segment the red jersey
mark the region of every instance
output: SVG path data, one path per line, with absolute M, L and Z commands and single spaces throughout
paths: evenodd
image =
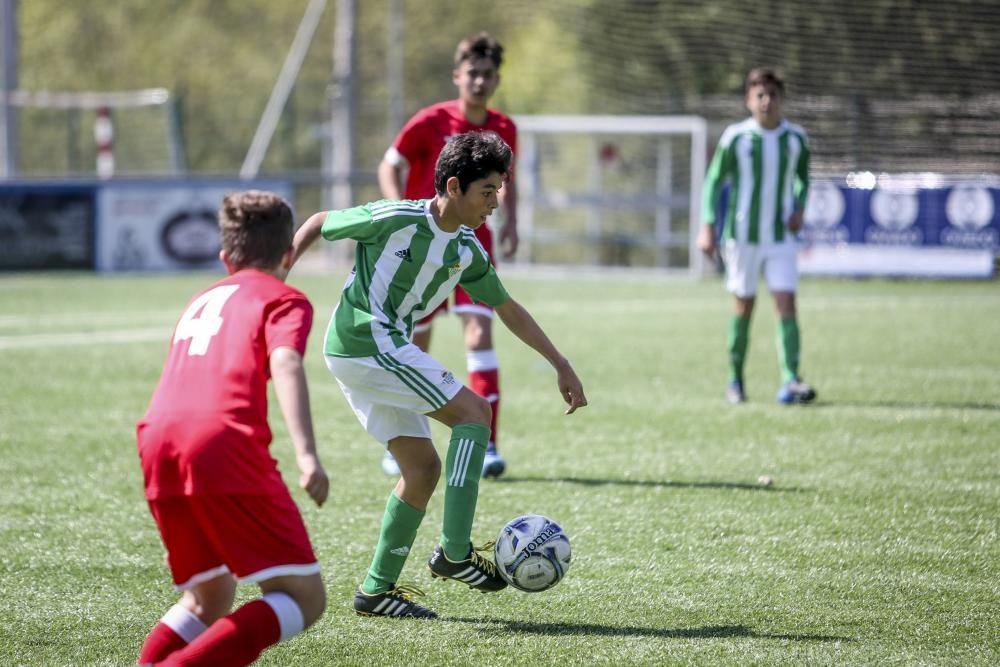
M 269 274 L 246 268 L 218 282 L 194 296 L 176 326 L 162 374 L 146 413 L 136 427 L 147 498 L 208 494 L 272 494 L 287 491 L 268 449 L 272 436 L 267 420 L 267 382 L 270 376 L 269 355 L 279 347 L 290 347 L 304 355 L 314 310 L 304 294 Z
M 469 122 L 460 110 L 458 100 L 453 100 L 426 107 L 415 114 L 402 129 L 393 142 L 393 147 L 409 162 L 409 170 L 403 195 L 403 199 L 418 199 L 429 198 L 435 196 L 434 173 L 436 161 L 448 138 L 470 131 L 492 131 L 499 135 L 516 154 L 516 126 L 508 116 L 493 109 L 488 109 L 485 123 L 479 126 Z

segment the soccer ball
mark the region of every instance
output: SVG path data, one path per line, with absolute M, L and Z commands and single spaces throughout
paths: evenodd
M 502 577 L 513 587 L 526 592 L 538 592 L 551 588 L 563 578 L 570 564 L 571 552 L 569 539 L 557 523 L 541 515 L 530 514 L 518 517 L 507 523 L 500 532 L 497 538 L 494 551 L 495 561 Z

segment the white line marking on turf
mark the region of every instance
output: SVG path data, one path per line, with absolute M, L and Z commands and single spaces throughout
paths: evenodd
M 100 312 L 73 312 L 30 314 L 13 314 L 7 313 L 0 315 L 0 328 L 25 328 L 82 325 L 113 325 L 120 324 L 127 325 L 167 323 L 173 324 L 178 314 L 172 310 L 160 309 L 143 310 Z
M 170 333 L 170 327 L 108 331 L 81 332 L 50 334 L 35 334 L 12 336 L 0 336 L 0 350 L 11 349 L 21 349 L 47 347 L 132 343 L 139 342 L 168 341 Z

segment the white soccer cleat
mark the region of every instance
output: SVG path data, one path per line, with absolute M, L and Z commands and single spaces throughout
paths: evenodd
M 497 478 L 503 474 L 506 468 L 506 462 L 498 453 L 495 446 L 490 446 L 487 450 L 484 459 L 482 473 L 482 478 Z

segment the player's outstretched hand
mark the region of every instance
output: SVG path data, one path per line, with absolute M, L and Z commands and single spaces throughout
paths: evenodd
M 514 257 L 517 251 L 519 244 L 519 237 L 516 225 L 508 223 L 501 227 L 499 234 L 500 245 L 504 259 L 510 259 Z
M 588 403 L 581 382 L 570 365 L 567 362 L 564 366 L 558 369 L 557 379 L 560 392 L 568 406 L 564 414 L 572 414 L 577 408 L 586 406 Z
M 327 497 L 329 489 L 329 479 L 324 469 L 315 456 L 304 456 L 297 459 L 300 472 L 299 484 L 318 506 L 322 506 Z
M 786 226 L 791 232 L 796 233 L 801 230 L 803 225 L 804 211 L 800 209 L 793 212 L 786 222 Z
M 714 226 L 705 224 L 701 226 L 697 242 L 700 250 L 710 259 L 715 260 L 718 252 L 718 244 L 714 232 Z

